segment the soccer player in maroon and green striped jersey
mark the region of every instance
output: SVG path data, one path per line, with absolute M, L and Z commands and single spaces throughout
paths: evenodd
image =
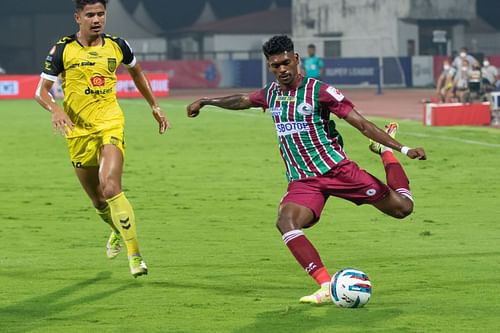
M 298 262 L 320 287 L 314 294 L 300 298 L 301 303 L 322 303 L 330 301 L 329 289 L 330 275 L 324 266 L 316 249 L 306 237 L 302 230 L 315 224 L 319 219 L 323 208 L 329 196 L 335 196 L 349 200 L 357 205 L 370 204 L 386 214 L 396 218 L 403 218 L 412 213 L 413 202 L 407 177 L 393 150 L 399 151 L 412 159 L 426 160 L 424 148 L 408 148 L 394 139 L 397 128 L 397 123 L 390 123 L 384 131 L 358 113 L 353 104 L 337 89 L 313 78 L 305 78 L 298 73 L 299 57 L 295 52 L 292 40 L 285 35 L 271 37 L 262 47 L 270 71 L 274 74 L 276 81 L 251 94 L 239 94 L 217 98 L 202 98 L 191 103 L 187 108 L 187 117 L 196 117 L 204 105 L 211 105 L 236 110 L 258 107 L 269 109 L 276 129 L 281 155 L 285 164 L 286 172 L 289 182 L 288 188 L 280 204 L 277 225 L 285 243 Z M 380 155 L 386 171 L 387 185 L 361 168 L 354 162 L 348 158 L 342 147 L 342 138 L 329 118 L 331 113 L 344 120 L 371 140 L 370 149 Z

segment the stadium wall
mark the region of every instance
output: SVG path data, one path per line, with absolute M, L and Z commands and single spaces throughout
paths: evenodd
M 256 88 L 261 86 L 262 78 L 262 60 L 252 59 L 246 60 L 177 60 L 155 61 L 141 61 L 141 65 L 148 73 L 148 77 L 152 80 L 160 80 L 154 84 L 158 88 L 156 93 L 167 95 L 169 88 L 177 89 L 190 88 L 212 89 L 217 88 Z M 415 57 L 383 58 L 383 78 L 386 86 L 421 87 L 428 87 L 433 86 L 441 70 L 444 56 L 417 56 Z M 378 58 L 340 58 L 324 60 L 327 68 L 324 81 L 340 87 L 374 87 L 378 85 L 379 75 Z M 32 98 L 40 75 L 0 75 L 0 99 L 13 98 Z M 120 66 L 118 72 L 120 76 L 120 96 L 125 97 L 140 96 L 137 92 L 131 93 L 133 84 L 124 67 Z M 492 64 L 500 68 L 500 55 L 492 55 L 488 57 Z M 272 74 L 267 73 L 268 82 L 273 80 Z M 401 79 L 405 81 L 401 86 Z

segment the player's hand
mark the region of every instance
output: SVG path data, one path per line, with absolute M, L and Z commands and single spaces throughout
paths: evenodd
M 201 99 L 194 101 L 194 102 L 187 106 L 187 116 L 192 118 L 198 116 L 202 107 L 202 99 Z
M 417 158 L 420 160 L 426 160 L 426 154 L 423 148 L 413 148 L 408 151 L 407 156 L 412 159 L 416 159 Z
M 170 128 L 170 124 L 167 118 L 159 106 L 153 106 L 152 109 L 152 113 L 156 121 L 158 122 L 159 126 L 159 133 L 162 134 L 166 132 L 166 130 Z
M 69 117 L 66 112 L 65 112 L 59 107 L 54 107 L 51 113 L 52 113 L 52 125 L 54 129 L 55 132 L 64 135 L 69 135 L 72 130 L 74 129 L 74 125 L 70 118 Z

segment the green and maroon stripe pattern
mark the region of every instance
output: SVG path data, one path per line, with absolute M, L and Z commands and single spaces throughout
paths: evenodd
M 329 116 L 329 112 L 322 112 L 322 108 L 319 102 L 319 95 L 321 82 L 312 78 L 303 80 L 302 84 L 294 90 L 282 91 L 277 83 L 273 82 L 266 87 L 266 100 L 271 112 L 277 131 L 281 155 L 284 161 L 289 181 L 298 180 L 325 174 L 346 157 L 337 137 L 330 138 L 326 130 Z

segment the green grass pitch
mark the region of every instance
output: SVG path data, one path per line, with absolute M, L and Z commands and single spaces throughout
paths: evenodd
M 74 175 L 63 138 L 52 133 L 49 114 L 32 101 L 1 101 L 0 106 L 0 332 L 236 332 L 498 332 L 500 325 L 500 131 L 492 128 L 428 128 L 418 122 L 402 121 L 398 138 L 408 146 L 425 146 L 429 161 L 412 161 L 399 155 L 410 178 L 416 204 L 415 213 L 405 220 L 392 219 L 368 206 L 358 207 L 340 199 L 330 198 L 319 225 L 305 232 L 317 247 L 331 273 L 343 267 L 356 267 L 368 273 L 374 286 L 371 302 L 363 309 L 340 309 L 332 305 L 312 306 L 298 304 L 299 297 L 314 291 L 317 287 L 290 255 L 274 225 L 278 203 L 286 188 L 283 165 L 279 156 L 273 125 L 268 115 L 256 110 L 231 112 L 207 107 L 196 120 L 185 117 L 185 101 L 161 100 L 173 126 L 167 135 L 161 137 L 144 101 L 121 101 L 127 120 L 126 138 L 127 148 L 124 188 L 135 209 L 142 252 L 150 268 L 150 275 L 134 280 L 129 273 L 124 252 L 113 261 L 106 259 L 104 246 L 108 236 L 107 226 L 99 220 Z M 350 157 L 377 176 L 385 180 L 382 164 L 377 157 L 367 151 L 367 140 L 344 122 L 338 121 Z M 381 126 L 386 120 L 374 118 Z

